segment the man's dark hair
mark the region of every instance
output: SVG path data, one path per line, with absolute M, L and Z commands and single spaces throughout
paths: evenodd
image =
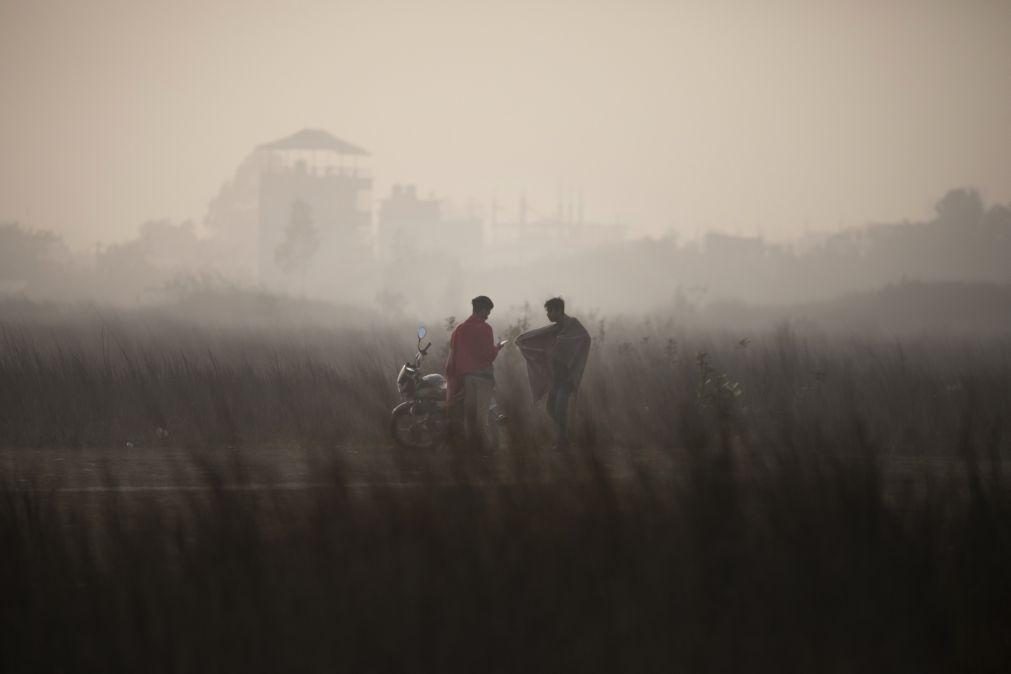
M 547 300 L 544 305 L 545 309 L 549 311 L 558 310 L 564 313 L 565 309 L 565 304 L 564 300 L 560 297 L 554 297 Z
M 481 295 L 472 299 L 472 310 L 475 312 L 482 309 L 491 309 L 495 306 L 489 297 Z

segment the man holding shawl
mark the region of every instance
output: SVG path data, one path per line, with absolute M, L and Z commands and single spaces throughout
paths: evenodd
M 566 314 L 564 299 L 558 297 L 547 300 L 544 306 L 551 325 L 529 331 L 518 337 L 516 343 L 525 359 L 533 398 L 538 401 L 547 395 L 547 410 L 557 429 L 557 448 L 567 448 L 569 444 L 567 423 L 570 400 L 578 389 L 588 357 L 591 340 L 590 335 L 578 320 Z

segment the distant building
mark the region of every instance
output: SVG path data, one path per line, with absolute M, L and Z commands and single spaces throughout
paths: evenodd
M 205 223 L 207 256 L 221 261 L 217 271 L 227 277 L 256 281 L 273 288 L 329 295 L 339 287 L 341 296 L 358 291 L 369 297 L 368 283 L 378 283 L 391 292 L 413 292 L 404 271 L 422 274 L 436 264 L 450 276 L 468 268 L 513 266 L 618 242 L 625 238 L 624 227 L 584 220 L 582 193 L 561 195 L 554 215 L 535 212 L 522 197 L 513 221 L 499 219 L 497 205 L 492 205 L 490 221 L 486 223 L 472 201 L 464 211 L 454 211 L 448 202 L 419 194 L 415 185 L 394 185 L 388 195 L 380 201 L 373 219 L 372 198 L 373 179 L 365 150 L 319 129 L 304 129 L 292 135 L 257 146 L 211 203 Z
M 419 198 L 414 185 L 397 185 L 393 186 L 390 195 L 381 201 L 379 207 L 377 229 L 380 257 L 385 261 L 401 259 L 419 251 L 424 244 L 425 235 L 432 236 L 437 233 L 441 215 L 440 202 L 433 198 Z
M 380 202 L 378 222 L 378 236 L 380 257 L 384 261 L 402 261 L 413 256 L 429 256 L 433 254 L 458 259 L 470 258 L 479 254 L 484 244 L 483 227 L 481 221 L 474 217 L 454 218 L 445 213 L 440 201 L 432 197 L 426 198 L 419 197 L 415 185 L 394 185 L 389 196 Z
M 360 163 L 369 153 L 322 130 L 306 129 L 286 138 L 259 146 L 255 152 L 269 154 L 265 172 L 260 175 L 258 207 L 258 270 L 261 281 L 282 284 L 290 277 L 326 275 L 329 268 L 360 261 L 371 252 L 371 175 Z
M 555 213 L 551 215 L 540 214 L 529 205 L 525 197 L 520 198 L 514 220 L 499 220 L 494 216 L 498 206 L 493 207 L 493 217 L 490 226 L 493 251 L 487 257 L 489 262 L 496 265 L 524 263 L 548 256 L 567 255 L 582 249 L 618 243 L 626 237 L 626 228 L 619 224 L 606 224 L 584 220 L 584 207 L 581 194 L 566 201 L 560 200 Z
M 259 281 L 271 286 L 300 287 L 333 277 L 336 270 L 371 260 L 373 247 L 371 201 L 372 177 L 366 163 L 369 156 L 365 150 L 319 129 L 305 129 L 290 136 L 258 146 L 240 165 L 233 180 L 225 185 L 210 205 L 206 226 L 227 249 L 235 266 L 245 272 L 252 272 Z

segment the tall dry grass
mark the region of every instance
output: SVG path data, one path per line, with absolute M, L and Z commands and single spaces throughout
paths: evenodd
M 576 447 L 569 453 L 545 453 L 550 431 L 527 397 L 521 362 L 510 352 L 498 363 L 499 395 L 510 416 L 509 447 L 490 457 L 451 449 L 408 455 L 391 450 L 385 435 L 397 363 L 411 352 L 410 330 L 228 329 L 125 319 L 120 322 L 4 325 L 0 364 L 0 443 L 28 455 L 37 448 L 113 447 L 130 461 L 128 448 L 187 447 L 202 470 L 205 489 L 179 492 L 73 491 L 9 480 L 0 490 L 0 664 L 9 671 L 1005 671 L 1011 660 L 1011 506 L 1002 468 L 1008 452 L 1009 343 L 907 341 L 901 344 L 802 335 L 787 328 L 764 335 L 694 334 L 661 321 L 624 325 L 593 322 L 594 352 L 577 406 Z M 248 458 L 261 446 L 311 451 L 311 489 L 281 489 L 273 468 Z M 382 470 L 352 465 L 363 447 L 394 457 Z

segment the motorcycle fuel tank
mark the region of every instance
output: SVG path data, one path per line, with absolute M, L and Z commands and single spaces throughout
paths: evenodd
M 447 385 L 444 375 L 438 374 L 429 374 L 422 377 L 421 384 L 416 391 L 419 398 L 445 398 Z

